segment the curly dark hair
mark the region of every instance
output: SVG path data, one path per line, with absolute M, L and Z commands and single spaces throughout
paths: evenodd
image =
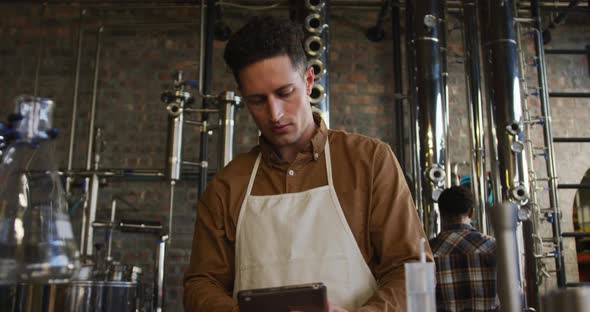
M 469 211 L 474 205 L 474 198 L 472 192 L 468 188 L 461 186 L 453 186 L 444 190 L 440 195 L 438 199 L 438 205 L 442 216 L 447 217 L 453 217 L 464 216 L 468 215 Z
M 236 80 L 240 84 L 238 74 L 244 67 L 265 59 L 286 54 L 290 59 L 294 69 L 299 70 L 303 74 L 307 67 L 307 59 L 303 47 L 304 36 L 301 27 L 293 22 L 273 17 L 265 16 L 257 16 L 252 18 L 230 38 L 225 48 L 224 55 L 224 59 L 226 63 L 231 69 Z

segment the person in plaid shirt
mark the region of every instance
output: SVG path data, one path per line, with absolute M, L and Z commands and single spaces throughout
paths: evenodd
M 469 189 L 461 186 L 454 186 L 443 191 L 438 200 L 442 223 L 442 231 L 429 242 L 433 252 L 436 266 L 436 276 L 437 282 L 436 289 L 437 311 L 499 311 L 499 302 L 496 289 L 496 243 L 494 238 L 483 234 L 475 230 L 470 224 L 473 213 L 474 198 Z

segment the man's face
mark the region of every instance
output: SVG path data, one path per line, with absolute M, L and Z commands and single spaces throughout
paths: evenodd
M 240 71 L 239 75 L 240 87 L 242 95 L 247 107 L 264 138 L 277 149 L 293 146 L 299 147 L 304 146 L 314 133 L 315 126 L 308 97 L 311 92 L 314 78 L 313 70 L 309 67 L 302 76 L 301 71 L 293 67 L 288 55 L 282 55 L 262 60 L 247 66 Z

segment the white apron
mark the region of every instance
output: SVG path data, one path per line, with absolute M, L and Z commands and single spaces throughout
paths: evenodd
M 325 150 L 328 185 L 302 192 L 267 196 L 252 196 L 251 192 L 261 157 L 257 158 L 249 181 L 246 194 L 238 217 L 236 240 L 234 299 L 240 290 L 290 285 L 317 282 L 322 282 L 326 285 L 330 303 L 351 310 L 357 309 L 371 297 L 377 287 L 375 279 L 364 259 L 343 213 L 333 185 L 329 144 L 326 140 Z

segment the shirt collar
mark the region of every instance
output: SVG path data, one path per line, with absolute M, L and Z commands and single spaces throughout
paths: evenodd
M 295 162 L 306 161 L 311 159 L 317 161 L 319 157 L 324 151 L 325 144 L 328 137 L 328 128 L 320 115 L 314 113 L 313 116 L 316 127 L 316 131 L 309 142 L 303 150 L 298 153 Z M 260 146 L 260 150 L 262 155 L 262 159 L 267 162 L 278 165 L 288 163 L 279 157 L 279 156 L 273 149 L 271 144 L 261 135 L 259 138 Z
M 456 223 L 454 224 L 444 225 L 442 229 L 443 231 L 460 230 L 475 230 L 474 227 L 469 224 L 461 223 Z

